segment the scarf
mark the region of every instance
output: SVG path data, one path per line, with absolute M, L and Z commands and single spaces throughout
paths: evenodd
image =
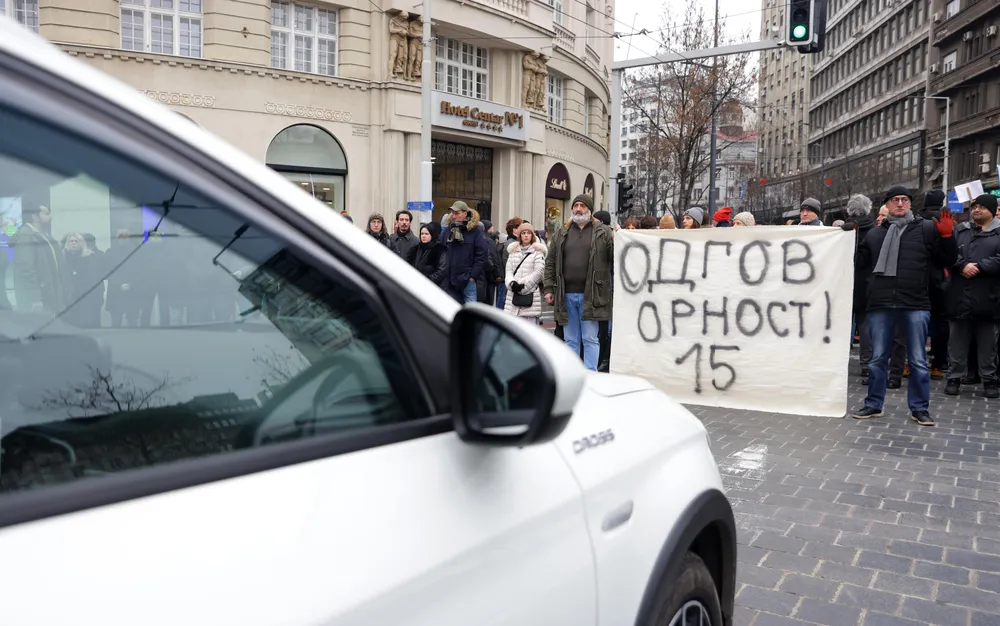
M 885 218 L 890 225 L 882 245 L 873 274 L 894 278 L 897 274 L 897 267 L 901 236 L 908 225 L 915 220 L 912 211 L 908 211 L 904 216 L 900 217 L 890 215 Z

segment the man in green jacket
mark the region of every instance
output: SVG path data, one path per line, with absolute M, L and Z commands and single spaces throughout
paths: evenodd
M 564 342 L 578 355 L 582 340 L 585 367 L 597 372 L 600 347 L 598 333 L 600 321 L 610 320 L 612 313 L 612 293 L 611 282 L 614 253 L 613 230 L 593 216 L 593 202 L 590 196 L 582 194 L 573 199 L 571 219 L 553 234 L 546 257 L 543 289 L 547 303 L 554 306 L 555 323 L 564 326 Z

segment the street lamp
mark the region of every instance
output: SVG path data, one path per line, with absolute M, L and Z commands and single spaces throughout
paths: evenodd
M 942 187 L 947 201 L 949 174 L 949 158 L 950 136 L 950 102 L 951 98 L 946 96 L 913 96 L 919 98 L 939 100 L 943 100 L 946 102 L 945 125 L 944 152 Z

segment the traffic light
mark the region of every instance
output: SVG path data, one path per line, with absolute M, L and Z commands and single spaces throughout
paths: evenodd
M 825 45 L 825 34 L 828 0 L 790 0 L 787 25 L 787 44 L 796 47 L 801 54 L 813 54 L 821 52 Z
M 634 185 L 626 182 L 624 178 L 618 179 L 617 201 L 618 199 L 617 205 L 620 212 L 628 211 L 632 209 L 634 203 L 633 199 L 634 195 Z
M 788 28 L 788 43 L 805 46 L 813 42 L 813 0 L 790 0 L 789 5 L 788 20 L 787 24 Z

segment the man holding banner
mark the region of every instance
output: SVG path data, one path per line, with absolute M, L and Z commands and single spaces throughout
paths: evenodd
M 886 195 L 887 217 L 880 225 L 870 231 L 858 251 L 857 262 L 860 269 L 873 268 L 868 294 L 868 319 L 873 348 L 868 393 L 863 406 L 852 414 L 857 420 L 882 417 L 887 383 L 887 367 L 896 325 L 902 325 L 906 339 L 910 370 L 907 394 L 911 419 L 921 425 L 935 425 L 929 413 L 930 378 L 926 357 L 926 343 L 929 329 L 931 304 L 929 282 L 933 264 L 948 267 L 956 262 L 957 250 L 953 234 L 954 223 L 949 209 L 941 209 L 940 219 L 926 220 L 912 213 L 910 191 L 904 186 L 893 186 Z

